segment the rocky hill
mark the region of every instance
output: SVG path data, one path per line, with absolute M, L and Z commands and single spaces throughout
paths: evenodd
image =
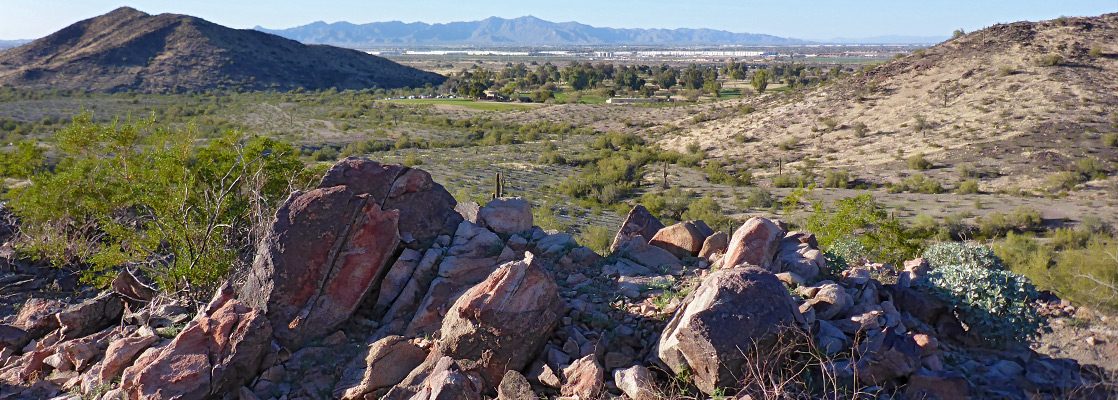
M 0 384 L 5 398 L 52 398 L 68 391 L 67 399 L 319 399 L 600 399 L 769 398 L 775 392 L 794 398 L 862 398 L 886 396 L 902 399 L 1031 398 L 1112 398 L 1115 389 L 1105 369 L 1020 348 L 992 347 L 986 340 L 1005 324 L 977 325 L 985 310 L 945 301 L 929 282 L 939 268 L 960 268 L 917 259 L 905 263 L 903 271 L 869 261 L 853 262 L 840 272 L 831 269 L 813 234 L 788 230 L 778 222 L 755 216 L 730 235 L 693 220 L 667 226 L 637 205 L 619 229 L 608 258 L 578 244 L 568 235 L 534 227 L 530 203 L 520 198 L 498 198 L 485 205 L 458 203 L 423 170 L 350 157 L 332 166 L 315 190 L 293 193 L 278 210 L 250 268 L 218 289 L 209 303 L 197 306 L 151 289 L 123 270 L 106 291 L 69 303 L 43 296 L 47 286 L 73 287 L 73 280 L 37 274 L 35 265 L 9 259 L 0 278 L 0 293 L 11 308 L 0 316 Z M 1030 305 L 1059 318 L 1091 311 L 1031 297 Z M 1097 345 L 1115 347 L 1109 335 Z
M 431 45 L 465 45 L 510 46 L 543 45 L 551 46 L 592 45 L 788 45 L 809 43 L 805 41 L 762 34 L 738 33 L 708 29 L 620 29 L 591 26 L 575 22 L 556 23 L 529 16 L 512 19 L 493 17 L 478 21 L 453 22 L 444 24 L 406 23 L 397 21 L 356 24 L 345 22 L 329 23 L 321 22 L 285 29 L 270 30 L 259 27 L 255 29 L 303 42 L 355 47 L 410 44 Z
M 656 138 L 670 147 L 681 150 L 696 142 L 713 155 L 745 168 L 767 167 L 761 175 L 775 174 L 782 159 L 786 172 L 810 159 L 818 168 L 847 168 L 862 180 L 879 184 L 898 181 L 913 171 L 905 163 L 912 156 L 921 152 L 934 167 L 922 173 L 952 183 L 965 166 L 980 175 L 981 190 L 1044 188 L 1049 176 L 1075 167 L 1077 161 L 1094 157 L 1104 164 L 1118 160 L 1118 148 L 1104 143 L 1103 136 L 1118 132 L 1118 13 L 1096 17 L 1004 24 L 973 32 L 879 66 L 820 85 L 786 92 L 749 96 L 735 104 L 721 102 L 702 113 L 702 120 L 691 115 L 673 122 L 684 129 L 682 133 Z
M 0 85 L 39 89 L 85 90 L 113 92 L 133 90 L 147 92 L 173 92 L 219 88 L 266 89 L 351 89 L 412 87 L 442 83 L 444 77 L 397 64 L 385 59 L 357 51 L 327 46 L 310 46 L 259 31 L 230 29 L 195 17 L 171 14 L 150 15 L 131 8 L 124 7 L 104 15 L 76 23 L 53 34 L 16 48 L 0 52 Z

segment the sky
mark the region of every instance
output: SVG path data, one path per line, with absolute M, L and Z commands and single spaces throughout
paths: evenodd
M 78 21 L 106 13 L 121 6 L 130 6 L 152 14 L 169 12 L 192 15 L 235 28 L 263 27 L 273 29 L 288 28 L 317 21 L 362 23 L 388 21 L 440 23 L 483 19 L 490 16 L 512 18 L 529 15 L 556 22 L 575 21 L 599 27 L 628 28 L 706 28 L 808 39 L 861 38 L 888 35 L 919 36 L 949 36 L 954 29 L 974 30 L 1001 22 L 1051 19 L 1060 16 L 1086 16 L 1118 12 L 1118 0 L 777 0 L 564 0 L 560 1 L 514 0 L 471 1 L 467 0 L 322 0 L 314 1 L 268 0 L 0 0 L 0 40 L 40 38 Z

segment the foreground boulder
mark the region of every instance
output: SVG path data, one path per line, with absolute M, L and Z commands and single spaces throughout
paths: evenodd
M 478 360 L 482 377 L 489 387 L 497 387 L 507 370 L 520 370 L 528 365 L 546 342 L 561 316 L 561 305 L 556 284 L 546 270 L 535 262 L 534 255 L 526 252 L 524 259 L 503 264 L 486 279 L 469 290 L 456 301 L 447 314 L 441 328 L 442 337 L 436 346 L 439 353 L 458 359 Z
M 401 336 L 389 336 L 366 347 L 354 361 L 358 365 L 352 365 L 346 369 L 345 374 L 334 391 L 334 397 L 348 400 L 363 399 L 367 394 L 379 391 L 383 394 L 394 385 L 404 380 L 413 369 L 418 366 L 426 359 L 428 351 Z
M 533 223 L 533 216 L 531 210 L 531 204 L 525 199 L 518 197 L 504 197 L 491 200 L 479 210 L 478 217 L 479 224 L 487 227 L 498 234 L 510 235 L 531 230 Z
M 310 339 L 325 336 L 350 317 L 372 287 L 379 287 L 380 280 L 388 269 L 387 263 L 399 244 L 397 227 L 399 214 L 396 210 L 382 210 L 370 195 L 355 195 L 344 185 L 302 193 L 294 192 L 279 209 L 268 234 L 261 242 L 252 268 L 239 296 L 248 306 L 266 310 L 279 344 L 291 348 L 297 348 Z
M 725 255 L 722 259 L 722 267 L 727 268 L 744 265 L 754 266 L 774 272 L 781 272 L 773 270 L 773 259 L 776 253 L 777 247 L 785 232 L 774 222 L 764 218 L 752 217 L 736 230 L 731 239 Z
M 271 343 L 272 329 L 261 310 L 253 309 L 234 299 L 232 290 L 227 285 L 219 291 L 203 313 L 189 323 L 171 343 L 153 353 L 144 353 L 126 372 L 122 387 L 130 399 L 205 399 L 233 392 L 253 379 L 259 371 L 259 366 Z
M 635 237 L 640 236 L 647 238 L 653 238 L 657 232 L 664 228 L 664 224 L 656 218 L 643 206 L 636 205 L 629 213 L 618 232 L 610 248 L 610 253 L 615 252 Z
M 659 231 L 649 240 L 649 244 L 665 249 L 677 257 L 681 259 L 688 256 L 697 256 L 702 248 L 704 243 L 705 239 L 713 234 L 705 224 L 700 221 L 685 221 L 664 228 Z
M 762 269 L 750 267 L 723 269 L 714 272 L 690 295 L 666 327 L 659 342 L 658 357 L 663 366 L 678 374 L 687 368 L 693 371 L 696 387 L 710 395 L 720 388 L 736 388 L 755 352 L 769 353 L 777 343 L 780 335 L 795 323 L 796 306 L 787 289 L 774 275 Z
M 399 164 L 384 164 L 362 158 L 350 157 L 338 162 L 327 172 L 317 187 L 322 189 L 344 185 L 354 195 L 368 194 L 373 202 L 385 210 L 399 210 L 399 232 L 405 243 L 409 243 L 409 247 L 417 249 L 428 246 L 440 235 L 451 235 L 463 218 L 455 209 L 457 203 L 451 194 L 433 180 L 430 174 L 423 170 L 409 168 Z

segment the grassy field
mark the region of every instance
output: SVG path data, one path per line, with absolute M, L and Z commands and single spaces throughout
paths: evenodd
M 458 106 L 481 111 L 510 111 L 525 110 L 533 108 L 532 106 L 520 104 L 480 101 L 469 99 L 402 99 L 400 100 L 387 100 L 388 102 L 410 104 L 422 104 L 443 105 Z

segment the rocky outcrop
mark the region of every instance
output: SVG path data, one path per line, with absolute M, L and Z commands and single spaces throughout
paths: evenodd
M 379 391 L 382 396 L 390 388 L 403 380 L 418 366 L 427 358 L 428 351 L 405 338 L 400 336 L 389 336 L 366 347 L 355 360 L 357 364 L 347 368 L 345 374 L 333 392 L 334 397 L 349 400 L 362 399 L 372 392 L 375 396 Z
M 507 370 L 520 370 L 528 365 L 545 342 L 548 335 L 556 325 L 562 312 L 557 286 L 547 271 L 537 263 L 532 253 L 526 253 L 523 260 L 503 264 L 486 279 L 469 290 L 456 301 L 447 314 L 443 322 L 437 349 L 440 353 L 457 359 L 480 360 L 481 375 L 490 387 L 497 387 Z
M 697 256 L 700 252 L 707 237 L 713 234 L 705 224 L 700 225 L 701 221 L 685 221 L 664 228 L 660 230 L 649 240 L 649 244 L 666 250 L 681 259 L 690 256 Z
M 425 171 L 406 167 L 398 164 L 384 164 L 366 159 L 350 157 L 338 162 L 327 172 L 317 187 L 323 189 L 344 185 L 352 195 L 368 194 L 372 202 L 379 206 L 384 210 L 399 210 L 399 233 L 404 242 L 417 249 L 427 247 L 440 235 L 452 235 L 463 218 L 455 209 L 457 203 L 452 196 Z
M 773 261 L 780 239 L 783 238 L 784 232 L 777 224 L 767 219 L 756 217 L 752 217 L 736 230 L 729 242 L 729 246 L 721 262 L 721 267 L 726 268 L 747 265 L 775 272 L 772 267 Z
M 124 303 L 119 296 L 111 292 L 104 292 L 98 296 L 68 308 L 57 315 L 57 319 L 60 326 L 63 337 L 69 339 L 84 336 L 101 330 L 120 321 L 124 308 Z
M 488 228 L 497 234 L 510 235 L 531 230 L 533 223 L 533 216 L 531 210 L 531 204 L 525 199 L 518 197 L 504 197 L 491 200 L 479 210 L 478 216 L 479 224 Z
M 611 244 L 610 251 L 615 252 L 636 236 L 641 236 L 647 239 L 655 237 L 656 233 L 665 227 L 657 218 L 655 218 L 644 206 L 636 205 L 629 213 Z
M 233 392 L 255 377 L 271 342 L 272 330 L 268 320 L 261 310 L 250 308 L 234 298 L 232 289 L 227 286 L 218 292 L 205 311 L 192 321 L 165 347 L 135 363 L 131 368 L 138 372 L 121 383 L 130 398 L 145 399 L 204 399 Z
M 280 207 L 267 236 L 262 240 L 247 281 L 242 288 L 239 296 L 247 305 L 265 310 L 278 342 L 284 346 L 297 348 L 307 341 L 327 334 L 349 318 L 371 289 L 378 286 L 388 267 L 387 263 L 397 250 L 399 211 L 383 210 L 369 194 L 354 195 L 355 190 L 346 186 L 334 186 L 305 193 L 296 192 Z
M 710 395 L 720 388 L 736 389 L 754 352 L 769 353 L 785 329 L 794 329 L 796 308 L 788 291 L 774 275 L 764 270 L 753 267 L 722 269 L 711 274 L 687 299 L 665 329 L 659 343 L 658 356 L 660 362 L 677 374 L 686 368 L 693 371 L 696 387 Z

